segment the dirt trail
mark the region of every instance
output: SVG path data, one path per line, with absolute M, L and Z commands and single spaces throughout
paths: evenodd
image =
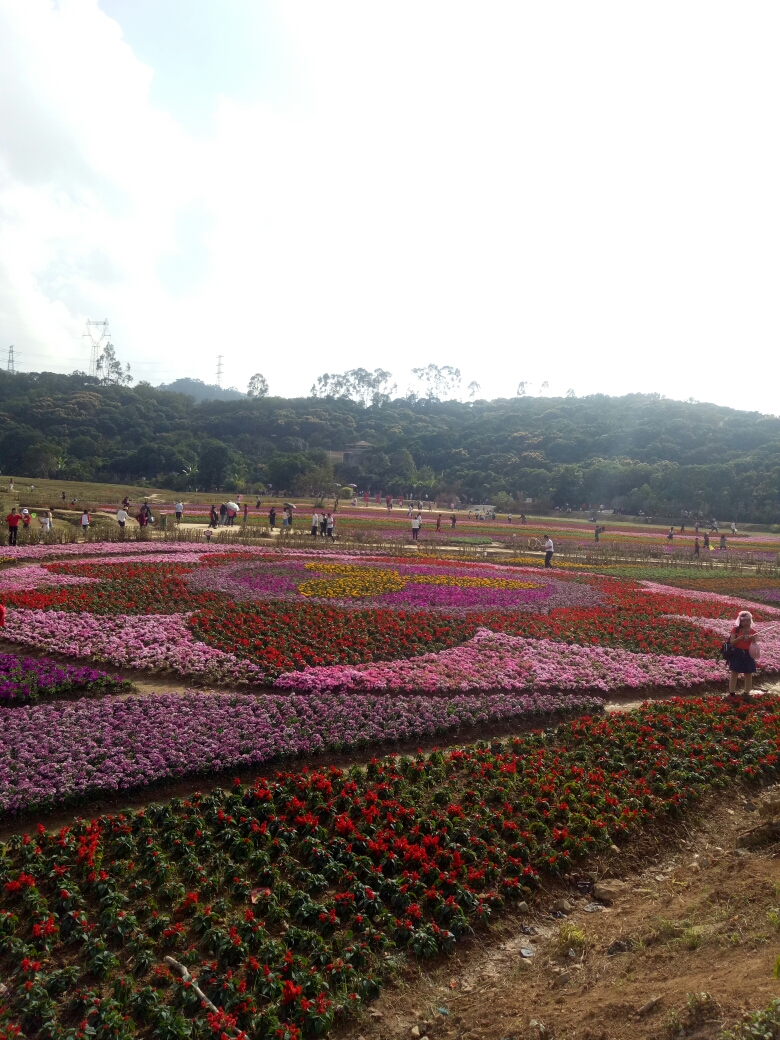
M 596 864 L 600 875 L 624 880 L 624 887 L 611 905 L 593 911 L 593 896 L 565 883 L 539 894 L 526 913 L 503 918 L 484 936 L 465 945 L 457 956 L 429 965 L 410 965 L 358 1022 L 337 1034 L 338 1040 L 397 1040 L 417 1035 L 436 1040 L 671 1040 L 675 1037 L 715 1038 L 723 1026 L 733 1027 L 746 1011 L 765 1007 L 780 990 L 772 971 L 780 949 L 780 854 L 778 846 L 748 852 L 736 849 L 737 836 L 759 822 L 742 794 L 733 789 L 703 804 L 699 819 L 640 842 Z M 555 910 L 565 897 L 572 910 Z

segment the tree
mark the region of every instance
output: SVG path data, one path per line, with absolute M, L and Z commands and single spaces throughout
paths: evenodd
M 198 475 L 200 484 L 208 488 L 218 488 L 224 483 L 228 469 L 230 454 L 230 448 L 221 441 L 211 440 L 205 443 L 201 449 L 198 461 Z
M 573 388 L 569 388 L 566 392 L 566 397 L 569 398 L 576 398 L 576 393 L 574 389 Z
M 390 385 L 392 373 L 378 368 L 371 372 L 363 368 L 358 368 L 339 374 L 326 373 L 318 377 L 310 392 L 312 397 L 329 398 L 348 398 L 364 406 L 371 404 L 379 406 L 390 401 L 390 395 L 398 389 L 395 384 Z
M 267 381 L 263 375 L 259 373 L 255 373 L 250 379 L 247 390 L 247 396 L 254 399 L 267 397 L 269 393 L 269 386 Z
M 111 385 L 128 386 L 133 382 L 133 378 L 130 374 L 130 364 L 126 365 L 124 371 L 121 363 L 116 356 L 116 352 L 113 344 L 107 342 L 97 360 L 96 367 L 98 377 L 102 385 Z
M 480 390 L 481 386 L 477 381 L 472 381 L 468 386 L 469 397 L 472 401 Z
M 526 388 L 531 385 L 530 381 L 521 381 L 518 385 L 516 396 L 521 397 L 526 396 Z
M 444 395 L 449 394 L 459 386 L 461 381 L 461 373 L 459 369 L 449 366 L 439 366 L 429 363 L 426 367 L 412 368 L 412 373 L 417 377 L 418 381 L 424 385 L 426 391 L 425 396 L 430 400 L 440 400 Z

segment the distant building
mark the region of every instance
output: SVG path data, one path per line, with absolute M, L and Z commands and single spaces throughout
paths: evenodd
M 360 441 L 352 444 L 348 444 L 343 451 L 328 450 L 328 454 L 331 462 L 336 463 L 352 463 L 358 461 L 362 454 L 372 449 L 373 445 L 365 441 Z

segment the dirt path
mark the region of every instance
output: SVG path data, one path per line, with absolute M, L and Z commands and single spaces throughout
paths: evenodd
M 750 852 L 736 848 L 738 835 L 757 823 L 756 814 L 740 792 L 732 790 L 703 805 L 698 822 L 679 825 L 641 844 L 629 863 L 632 846 L 595 864 L 599 875 L 621 879 L 625 884 L 611 905 L 593 911 L 593 896 L 568 882 L 539 894 L 525 914 L 504 917 L 484 938 L 472 940 L 456 956 L 432 965 L 409 965 L 357 1024 L 337 1034 L 339 1040 L 383 1040 L 426 1035 L 433 1040 L 671 1040 L 675 1037 L 715 1038 L 723 1026 L 733 1027 L 746 1011 L 765 1007 L 780 988 L 772 973 L 780 947 L 780 856 L 777 846 Z M 565 898 L 571 910 L 561 910 L 559 900 Z

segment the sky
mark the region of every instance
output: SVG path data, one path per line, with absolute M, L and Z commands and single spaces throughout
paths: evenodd
M 117 354 L 136 378 L 156 384 L 187 376 L 214 383 L 221 354 L 224 385 L 244 389 L 252 373 L 263 372 L 274 395 L 304 396 L 320 374 L 360 367 L 388 369 L 402 392 L 415 385 L 410 369 L 430 364 L 457 366 L 484 398 L 513 396 L 522 380 L 530 394 L 651 392 L 779 414 L 780 109 L 780 6 L 770 2 L 555 3 L 350 2 L 234 0 L 0 0 L 0 365 L 12 343 L 18 371 L 88 369 L 87 319 L 108 321 Z

